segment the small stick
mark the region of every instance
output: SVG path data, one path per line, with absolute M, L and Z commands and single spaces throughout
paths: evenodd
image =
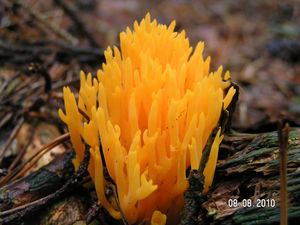
M 44 154 L 52 149 L 56 146 L 69 139 L 71 134 L 67 133 L 63 135 L 62 135 L 51 142 L 42 147 L 42 148 L 25 163 L 19 168 L 12 173 L 10 170 L 9 173 L 4 179 L 0 181 L 0 186 L 7 181 L 11 179 L 15 180 L 16 179 L 25 174 L 29 169 L 33 167 L 36 163 Z M 87 114 L 79 108 L 79 112 L 89 121 L 89 118 Z
M 35 133 L 34 130 L 30 135 L 29 140 L 26 144 L 20 151 L 9 167 L 8 170 L 10 172 L 16 167 L 21 160 L 22 158 L 25 154 L 27 149 L 31 143 L 32 140 Z
M 90 224 L 96 217 L 99 214 L 100 210 L 100 206 L 98 202 L 99 201 L 95 201 L 91 207 L 89 209 L 86 216 L 86 220 L 87 224 Z
M 90 154 L 88 150 L 85 150 L 84 158 L 83 159 L 78 169 L 68 181 L 59 189 L 55 192 L 47 196 L 29 203 L 10 209 L 0 212 L 0 224 L 17 222 L 17 221 L 14 220 L 19 220 L 25 216 L 39 209 L 39 208 L 48 204 L 52 201 L 59 198 L 63 195 L 68 191 L 71 191 L 74 187 L 80 183 L 85 176 L 87 176 L 88 172 L 87 173 L 87 168 L 89 164 Z M 20 224 L 18 223 L 13 223 L 16 224 Z
M 5 115 L 0 122 L 0 128 L 1 128 L 12 118 L 13 114 L 12 112 L 8 112 L 6 113 L 5 114 Z
M 67 15 L 72 19 L 77 29 L 87 38 L 90 43 L 91 46 L 95 47 L 99 47 L 94 37 L 93 36 L 85 26 L 83 22 L 79 16 L 76 15 L 78 14 L 80 15 L 73 6 L 66 3 L 65 1 L 61 0 L 54 0 L 54 2 L 62 8 L 66 14 Z
M 0 181 L 0 186 L 4 184 L 9 180 L 13 179 L 14 180 L 18 178 L 25 173 L 31 168 L 35 165 L 36 162 L 40 159 L 43 154 L 44 153 L 50 150 L 56 146 L 69 139 L 70 135 L 71 134 L 67 133 L 63 135 L 62 135 L 51 142 L 44 146 L 35 154 L 26 162 L 12 172 L 9 171 L 9 174 Z
M 18 122 L 14 129 L 10 135 L 9 139 L 8 140 L 1 151 L 0 156 L 0 161 L 2 160 L 6 152 L 14 139 L 20 130 L 20 129 L 22 126 L 24 122 L 24 118 L 22 117 Z
M 78 108 L 79 113 L 88 121 L 90 120 L 89 117 L 82 109 Z
M 280 224 L 283 225 L 287 225 L 288 223 L 288 203 L 287 182 L 287 165 L 288 147 L 289 129 L 289 125 L 286 123 L 283 129 L 281 123 L 278 131 L 279 145 L 280 168 Z
M 52 89 L 54 90 L 59 89 L 65 86 L 69 86 L 80 81 L 80 79 L 81 78 L 77 77 L 71 80 L 67 80 L 59 81 L 53 84 L 53 88 Z
M 52 149 L 56 146 L 69 139 L 70 136 L 69 133 L 65 133 L 67 134 L 62 135 L 59 137 L 55 139 L 50 143 L 46 145 L 42 148 L 30 159 L 25 163 L 26 166 L 20 171 L 15 175 L 14 179 L 16 179 L 25 174 L 28 170 L 34 166 L 37 162 L 44 154 L 45 153 Z M 32 160 L 33 159 L 35 160 Z
M 29 6 L 28 6 L 21 1 L 17 0 L 15 2 L 21 6 L 34 18 L 39 22 L 44 25 L 56 34 L 64 39 L 68 42 L 74 45 L 78 44 L 78 40 L 69 33 L 66 31 L 60 28 L 57 24 L 49 22 L 49 20 L 47 20 L 43 17 L 41 13 L 37 11 L 35 11 Z

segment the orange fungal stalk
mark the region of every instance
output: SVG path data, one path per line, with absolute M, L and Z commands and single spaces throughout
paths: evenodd
M 168 26 L 159 24 L 148 15 L 139 23 L 135 22 L 132 30 L 128 28 L 120 34 L 120 50 L 116 47 L 108 48 L 105 52 L 106 62 L 99 71 L 96 78 L 92 78 L 91 74 L 80 73 L 80 88 L 78 101 L 68 87 L 64 88 L 65 113 L 59 109 L 59 116 L 67 124 L 76 154 L 74 164 L 77 169 L 83 157 L 85 144 L 89 145 L 91 156 L 89 170 L 90 176 L 94 182 L 99 201 L 114 218 L 119 219 L 121 215 L 120 210 L 130 224 L 147 219 L 152 224 L 165 224 L 178 216 L 183 204 L 183 194 L 188 186 L 186 174 L 187 168 L 198 169 L 203 150 L 212 131 L 219 123 L 221 112 L 229 106 L 236 92 L 235 88 L 231 84 L 229 72 L 223 75 L 221 66 L 216 72 L 209 72 L 210 57 L 203 59 L 204 42 L 200 42 L 193 51 L 183 31 L 179 33 L 174 31 L 175 25 L 174 21 Z M 219 146 L 223 137 L 219 129 L 211 148 L 211 152 L 204 173 L 205 179 L 204 192 L 207 192 L 213 181 Z M 109 175 L 116 185 L 119 208 L 105 195 L 106 182 L 103 173 L 104 162 Z M 79 109 L 89 116 L 89 122 L 80 114 Z

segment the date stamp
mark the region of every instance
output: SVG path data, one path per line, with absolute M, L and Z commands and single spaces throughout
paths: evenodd
M 228 199 L 227 203 L 230 208 L 235 208 L 239 207 L 249 208 L 253 207 L 260 208 L 272 208 L 276 207 L 276 201 L 273 199 L 258 199 L 254 200 L 250 199 L 243 199 L 240 201 L 237 199 Z

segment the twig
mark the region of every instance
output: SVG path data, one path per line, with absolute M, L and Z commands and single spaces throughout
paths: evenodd
M 60 136 L 44 146 L 22 165 L 12 172 L 10 170 L 6 177 L 3 178 L 3 180 L 0 180 L 0 186 L 7 182 L 9 180 L 15 180 L 26 173 L 29 169 L 33 167 L 36 163 L 44 154 L 52 149 L 56 146 L 62 143 L 70 138 L 70 134 L 68 133 L 65 134 Z M 87 114 L 85 114 L 79 107 L 79 111 L 89 122 L 89 118 Z
M 108 186 L 112 189 L 114 196 L 115 199 L 117 204 L 116 203 L 119 212 L 121 213 L 121 218 L 123 225 L 129 225 L 128 221 L 127 221 L 124 213 L 120 206 L 120 202 L 119 201 L 117 192 L 116 185 L 110 182 L 107 183 L 109 183 Z
M 96 217 L 99 214 L 100 210 L 100 206 L 98 202 L 99 201 L 95 201 L 91 207 L 89 209 L 86 216 L 86 220 L 87 224 L 90 224 Z
M 14 176 L 14 180 L 25 174 L 29 169 L 33 167 L 36 163 L 44 154 L 52 149 L 56 146 L 60 144 L 69 139 L 70 136 L 69 133 L 67 133 L 55 139 L 50 143 L 46 145 L 42 148 L 25 163 L 25 167 L 23 167 L 23 169 Z
M 21 117 L 18 122 L 14 129 L 10 135 L 10 136 L 6 143 L 1 151 L 0 156 L 0 160 L 1 162 L 6 152 L 14 139 L 20 130 L 20 129 L 24 122 L 24 118 L 22 117 Z
M 231 86 L 228 88 L 233 87 L 236 91 L 235 95 L 234 95 L 232 100 L 231 102 L 225 111 L 228 111 L 228 115 L 226 115 L 227 121 L 221 121 L 221 123 L 225 123 L 223 127 L 222 125 L 222 133 L 225 132 L 225 133 L 231 131 L 231 127 L 232 123 L 233 115 L 235 111 L 237 104 L 240 93 L 240 89 L 238 85 L 236 83 L 232 82 L 232 86 Z M 224 111 L 221 116 L 221 120 L 224 118 L 225 114 Z
M 31 63 L 28 67 L 26 72 L 30 74 L 36 74 L 40 75 L 44 78 L 45 82 L 44 89 L 45 87 L 45 92 L 48 93 L 50 92 L 52 87 L 51 83 L 51 78 L 49 74 L 44 67 L 40 64 L 35 63 Z
M 0 127 L 1 129 L 3 125 L 4 125 L 12 118 L 13 114 L 12 112 L 7 112 L 0 122 Z
M 0 97 L 0 101 L 2 104 L 2 100 L 6 98 L 7 94 L 9 94 L 7 90 L 9 86 L 13 82 L 22 74 L 19 72 L 17 73 L 9 79 L 4 81 L 0 88 L 0 93 L 1 93 Z M 0 50 L 3 44 L 1 40 L 0 38 Z
M 100 63 L 104 61 L 103 50 L 99 48 L 83 47 L 78 46 L 74 46 L 62 41 L 48 40 L 42 40 L 38 41 L 30 42 L 23 41 L 22 44 L 18 43 L 12 43 L 6 40 L 0 39 L 0 64 L 13 63 L 22 63 L 22 64 L 31 62 L 36 61 L 44 61 L 42 58 L 51 54 L 56 53 L 56 60 L 64 62 L 74 58 L 78 59 L 81 62 L 86 62 L 93 63 L 95 62 Z
M 1 212 L 0 213 L 0 224 L 2 224 L 14 222 L 18 221 L 27 216 L 38 210 L 42 207 L 59 198 L 68 191 L 76 186 L 88 173 L 87 168 L 89 163 L 90 155 L 88 148 L 87 147 L 84 154 L 84 158 L 80 164 L 79 168 L 72 177 L 72 178 L 67 181 L 60 189 L 53 193 L 45 197 L 29 203 L 24 205 L 20 206 Z
M 202 193 L 204 186 L 204 177 L 203 173 L 210 154 L 212 145 L 216 135 L 218 128 L 217 126 L 212 132 L 206 144 L 199 166 L 198 170 L 191 170 L 188 179 L 189 183 L 189 187 L 187 189 L 184 194 L 184 208 L 180 220 L 179 225 L 188 225 L 197 224 L 197 220 L 200 209 L 200 204 L 205 201 L 205 197 Z
M 89 117 L 82 109 L 78 108 L 79 113 L 82 114 L 82 115 L 85 119 L 89 121 L 91 119 Z
M 71 80 L 67 80 L 59 81 L 53 84 L 53 85 L 52 89 L 55 90 L 59 89 L 65 86 L 69 86 L 73 84 L 78 83 L 80 80 L 79 76 L 76 76 L 75 78 Z
M 29 146 L 30 145 L 35 133 L 35 131 L 33 131 L 30 135 L 29 139 L 24 147 L 21 149 L 16 157 L 9 167 L 8 170 L 10 172 L 15 168 L 20 161 L 24 155 L 26 151 Z
M 7 170 L 5 169 L 0 169 L 0 178 L 4 176 L 6 176 L 7 172 Z
M 77 16 L 77 14 L 76 10 L 73 6 L 69 5 L 64 1 L 60 0 L 54 0 L 55 3 L 61 7 L 64 11 L 73 21 L 76 27 L 88 40 L 93 47 L 99 47 L 98 43 L 96 41 L 93 36 L 85 26 L 81 19 Z
M 16 106 L 15 103 L 18 103 L 21 99 L 22 103 L 29 95 L 32 92 L 36 94 L 36 90 L 40 88 L 41 86 L 40 82 L 38 82 L 38 78 L 32 78 L 25 81 L 18 87 L 14 88 L 13 92 L 8 94 L 1 102 L 1 104 L 8 104 Z M 26 84 L 24 87 L 23 84 Z M 27 85 L 27 84 L 31 84 L 32 85 Z
M 209 138 L 203 151 L 203 156 L 202 154 L 201 160 L 200 162 L 198 171 L 199 171 L 202 175 L 206 166 L 206 164 L 209 158 L 212 145 L 215 138 L 218 130 L 220 128 L 216 127 L 212 132 Z
M 62 29 L 56 24 L 51 22 L 43 17 L 43 16 L 40 12 L 33 10 L 34 9 L 30 7 L 25 4 L 21 1 L 19 0 L 15 0 L 16 3 L 21 6 L 34 18 L 39 22 L 44 25 L 56 34 L 61 37 L 66 41 L 72 44 L 72 45 L 76 45 L 78 42 L 78 40 L 69 33 L 66 31 Z
M 69 139 L 70 136 L 69 133 L 65 133 L 67 134 L 62 135 L 51 142 L 44 146 L 36 153 L 29 159 L 23 164 L 18 167 L 12 172 L 7 174 L 7 176 L 3 178 L 0 182 L 0 186 L 4 184 L 8 181 L 12 179 L 14 180 L 18 178 L 28 171 L 29 169 L 33 167 L 38 160 L 42 157 L 42 155 L 56 146 Z
M 282 128 L 282 123 L 278 131 L 279 144 L 280 172 L 280 224 L 283 225 L 287 225 L 288 223 L 288 201 L 287 182 L 287 163 L 288 149 L 289 129 L 289 125 L 285 124 L 284 128 Z

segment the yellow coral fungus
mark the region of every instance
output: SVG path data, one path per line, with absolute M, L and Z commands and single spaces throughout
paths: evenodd
M 108 173 L 116 185 L 120 209 L 130 224 L 145 220 L 151 221 L 152 224 L 164 224 L 167 216 L 168 222 L 178 216 L 183 204 L 183 194 L 188 186 L 186 171 L 189 167 L 193 169 L 198 169 L 202 156 L 202 152 L 213 129 L 218 126 L 221 112 L 229 106 L 236 91 L 231 83 L 229 73 L 222 74 L 222 66 L 215 72 L 209 72 L 210 57 L 203 59 L 204 42 L 199 42 L 193 52 L 184 31 L 178 33 L 174 31 L 175 25 L 174 20 L 169 26 L 158 24 L 156 20 L 151 20 L 149 13 L 139 24 L 135 21 L 133 31 L 129 28 L 120 34 L 120 51 L 117 47 L 109 48 L 105 51 L 106 63 L 102 64 L 102 69 L 98 71 L 97 78 L 92 78 L 91 74 L 85 75 L 82 71 L 78 103 L 69 88 L 64 88 L 65 114 L 60 109 L 59 116 L 67 124 L 71 137 L 71 141 L 76 152 L 74 163 L 77 168 L 84 155 L 84 142 L 90 147 L 91 157 L 89 168 L 89 172 L 94 182 L 99 200 L 112 216 L 117 219 L 121 217 L 120 211 L 105 195 L 105 180 L 103 174 L 104 158 Z M 212 145 L 210 155 L 204 171 L 205 179 L 204 193 L 211 186 L 215 170 L 219 146 L 223 137 L 219 129 Z M 81 109 L 89 118 L 88 122 L 80 113 Z

